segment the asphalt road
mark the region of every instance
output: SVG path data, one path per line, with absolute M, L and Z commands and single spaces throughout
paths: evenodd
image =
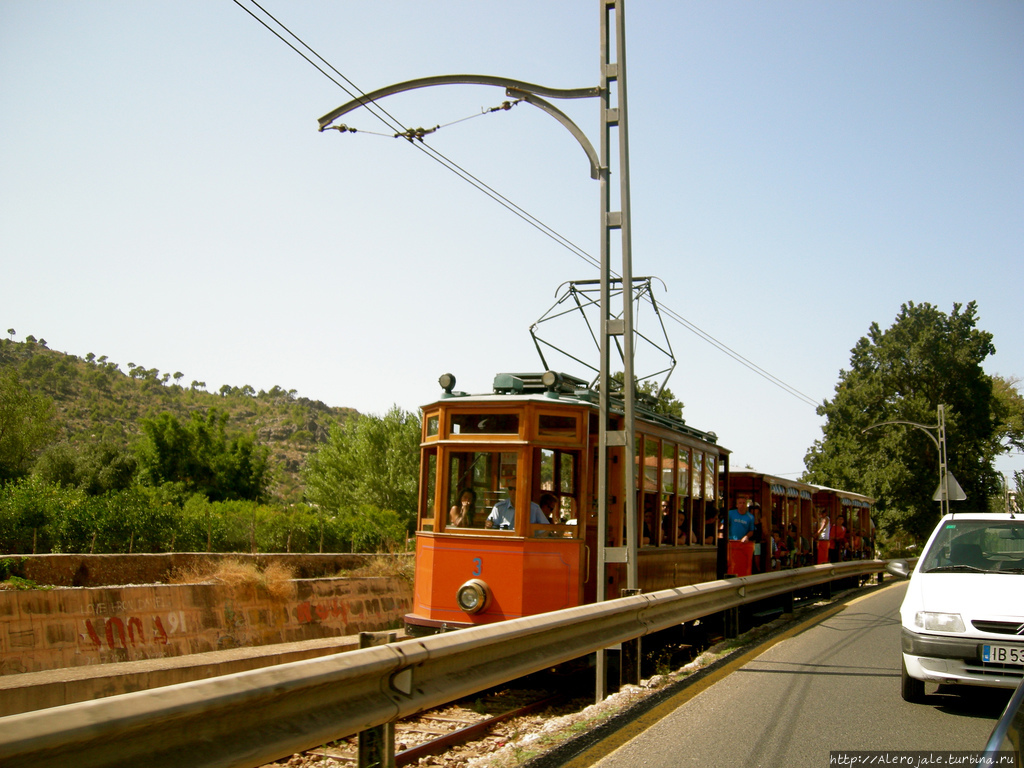
M 571 766 L 594 765 L 603 768 L 677 768 L 685 766 L 829 766 L 832 750 L 883 751 L 980 751 L 1013 691 L 988 689 L 939 689 L 929 685 L 927 704 L 909 705 L 900 697 L 899 606 L 907 585 L 902 581 L 884 586 L 783 633 L 776 641 L 738 659 L 724 676 L 708 686 L 684 690 L 663 704 L 644 721 L 619 733 L 620 746 L 610 753 L 608 743 L 570 762 Z

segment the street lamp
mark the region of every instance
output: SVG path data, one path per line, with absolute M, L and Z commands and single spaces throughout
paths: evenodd
M 945 433 L 944 405 L 940 403 L 937 407 L 938 424 L 933 426 L 908 421 L 898 420 L 883 422 L 872 425 L 862 430 L 862 434 L 874 428 L 887 425 L 900 424 L 916 427 L 926 433 L 935 444 L 939 453 L 939 485 L 934 495 L 934 499 L 940 501 L 940 515 L 944 516 L 949 513 L 949 502 L 951 498 L 957 500 L 964 500 L 966 496 L 956 480 L 947 469 L 946 440 Z M 954 496 L 950 496 L 951 486 Z M 938 437 L 932 431 L 937 431 Z

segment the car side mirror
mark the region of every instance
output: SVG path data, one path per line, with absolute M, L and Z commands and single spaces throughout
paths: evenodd
M 895 559 L 887 562 L 885 570 L 892 575 L 902 578 L 910 578 L 911 570 L 908 561 L 903 559 Z

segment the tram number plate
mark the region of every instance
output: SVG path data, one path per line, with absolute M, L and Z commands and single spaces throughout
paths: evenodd
M 1024 665 L 1024 647 L 1000 645 L 987 645 L 982 645 L 982 661 L 989 663 L 1000 663 L 1007 664 Z

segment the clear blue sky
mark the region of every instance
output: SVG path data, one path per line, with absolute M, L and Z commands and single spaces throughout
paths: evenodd
M 331 404 L 381 414 L 394 403 L 408 410 L 436 398 L 438 375 L 451 370 L 466 391 L 485 391 L 495 372 L 540 369 L 528 331 L 566 280 L 597 278 L 597 270 L 400 139 L 317 131 L 317 118 L 350 98 L 230 0 L 51 2 L 0 0 L 0 324 L 63 351 L 184 374 L 184 381 L 285 388 Z M 1021 290 L 1024 231 L 1024 2 L 701 2 L 634 0 L 626 6 L 634 273 L 661 277 L 656 299 L 816 402 L 832 397 L 840 369 L 873 321 L 888 328 L 905 302 L 930 302 L 944 311 L 975 299 L 998 352 L 986 363 L 989 373 L 1024 377 Z M 599 84 L 599 0 L 443 3 L 266 0 L 264 6 L 364 92 L 413 77 L 458 73 L 491 74 L 565 89 Z M 427 139 L 441 152 L 594 257 L 598 254 L 600 200 L 582 151 L 564 128 L 531 106 L 481 115 L 505 99 L 500 88 L 446 87 L 389 98 L 382 105 L 407 127 L 452 124 Z M 759 377 L 675 322 L 667 324 L 679 365 L 669 383 L 693 426 L 716 432 L 738 466 L 795 476 L 822 425 L 812 406 Z M 597 101 L 560 103 L 598 144 Z M 364 111 L 343 120 L 365 131 L 387 130 Z M 1024 468 L 1018 455 L 999 464 L 1003 470 Z

